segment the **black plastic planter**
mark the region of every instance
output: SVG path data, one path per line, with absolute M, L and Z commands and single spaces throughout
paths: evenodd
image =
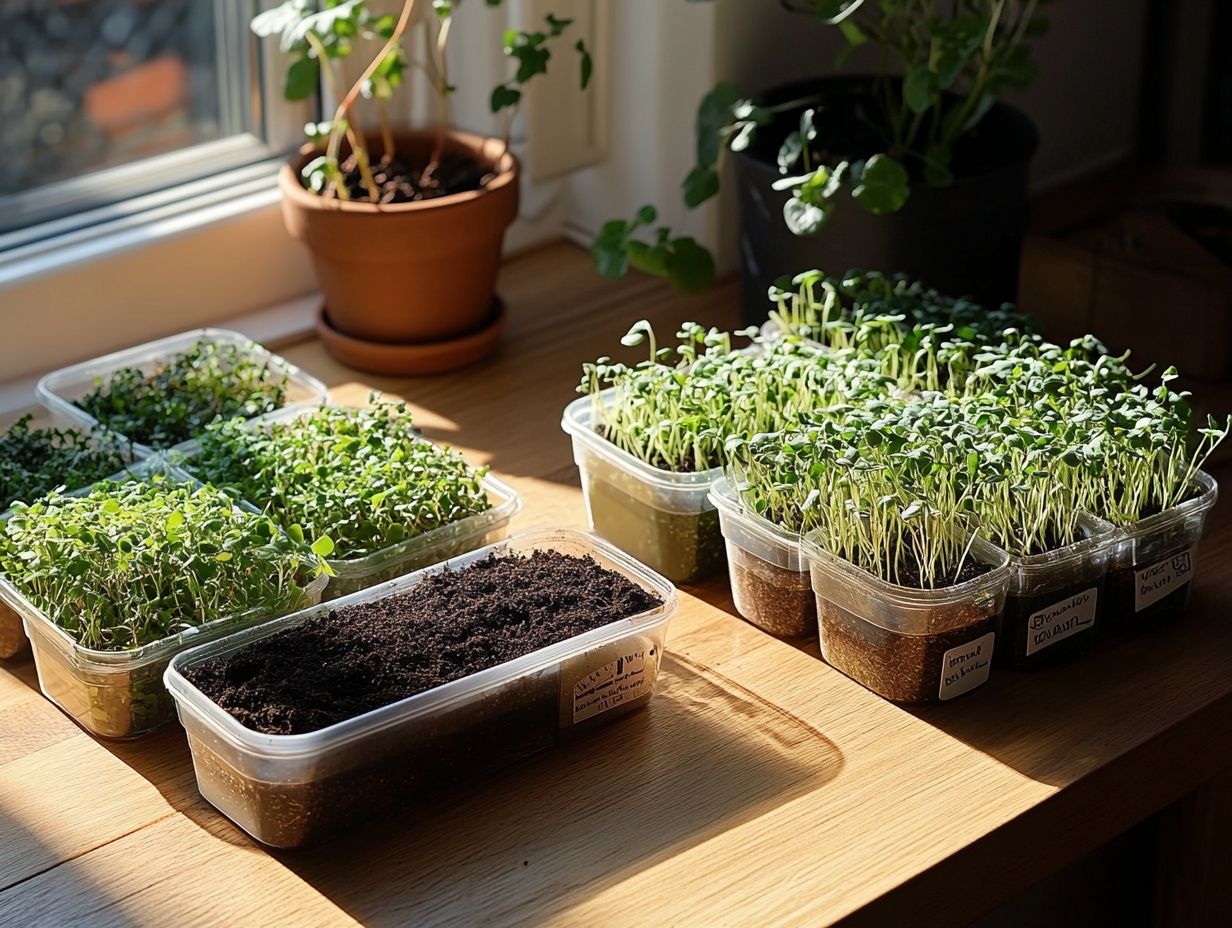
M 740 220 L 743 319 L 751 325 L 765 320 L 770 307 L 765 294 L 776 278 L 814 268 L 838 275 L 852 269 L 905 273 L 947 293 L 970 296 L 990 306 L 1015 300 L 1022 238 L 1026 223 L 1029 164 L 1038 144 L 1038 132 L 1029 118 L 1012 107 L 997 103 L 955 151 L 956 181 L 943 189 L 916 183 L 899 213 L 877 216 L 864 211 L 845 191 L 827 222 L 815 237 L 796 237 L 785 226 L 782 211 L 791 191 L 773 191 L 772 184 L 782 176 L 775 160 L 779 144 L 798 123 L 799 110 L 787 114 L 759 130 L 756 143 L 735 158 Z M 878 150 L 876 138 L 852 138 L 869 132 L 854 113 L 875 106 L 873 77 L 840 77 L 788 85 L 764 94 L 766 102 L 785 101 L 816 95 L 819 99 L 818 142 L 834 150 Z

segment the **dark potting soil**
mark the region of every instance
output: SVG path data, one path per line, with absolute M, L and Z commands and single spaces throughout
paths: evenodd
M 184 672 L 189 681 L 243 724 L 261 733 L 285 735 L 315 731 L 660 605 L 660 598 L 588 557 L 579 558 L 552 551 L 538 551 L 528 556 L 490 557 L 463 568 L 433 575 L 412 589 L 386 599 L 342 607 L 228 655 L 209 660 Z
M 960 584 L 984 575 L 993 568 L 989 565 L 967 557 L 957 573 L 938 577 L 930 589 L 941 589 Z M 918 564 L 910 561 L 899 565 L 894 582 L 898 585 L 914 589 L 924 589 L 925 587 L 921 580 L 921 572 Z
M 371 166 L 374 181 L 380 192 L 380 204 L 417 202 L 479 189 L 483 186 L 487 173 L 473 158 L 461 155 L 450 155 L 443 157 L 435 170 L 425 177 L 426 164 L 415 164 L 396 156 L 389 161 L 374 160 Z M 369 195 L 353 158 L 342 164 L 348 190 L 352 199 L 367 200 Z M 371 153 L 371 157 L 379 159 L 378 150 Z

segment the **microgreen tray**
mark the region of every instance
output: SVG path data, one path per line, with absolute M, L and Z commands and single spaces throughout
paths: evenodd
M 689 473 L 677 473 L 650 466 L 599 435 L 592 426 L 593 398 L 583 396 L 566 407 L 561 426 L 572 438 L 574 457 L 580 472 L 585 505 L 591 529 L 677 583 L 695 582 L 714 574 L 723 566 L 724 548 L 718 513 L 708 497 L 710 485 L 723 474 L 721 468 Z M 612 394 L 609 389 L 598 396 L 601 403 Z
M 492 505 L 489 509 L 403 540 L 361 557 L 328 559 L 329 564 L 334 573 L 325 592 L 326 600 L 343 596 L 498 541 L 507 535 L 510 521 L 521 508 L 521 499 L 512 488 L 488 473 L 480 482 Z M 291 422 L 312 412 L 311 408 L 284 409 L 250 420 L 245 427 L 255 430 L 267 425 Z M 168 455 L 168 460 L 194 479 L 204 479 L 192 464 L 200 449 L 194 442 Z M 240 500 L 241 506 L 258 513 L 260 508 L 248 500 Z M 280 522 L 280 513 L 269 511 L 269 516 Z M 428 439 L 420 438 L 424 444 L 432 444 Z
M 546 748 L 571 735 L 612 721 L 650 701 L 659 670 L 669 621 L 678 609 L 673 585 L 607 543 L 587 533 L 562 529 L 533 530 L 406 576 L 180 654 L 171 663 L 164 677 L 188 736 L 201 795 L 257 840 L 277 847 L 297 847 L 359 817 L 408 798 L 426 796 L 431 788 L 462 773 L 474 774 Z M 410 589 L 439 571 L 462 568 L 489 556 L 528 555 L 539 549 L 589 557 L 658 595 L 663 605 L 313 732 L 291 735 L 262 734 L 246 727 L 185 679 L 184 670 L 300 625 L 327 610 L 379 600 Z
M 174 357 L 202 343 L 235 347 L 247 359 L 271 367 L 286 385 L 285 408 L 322 405 L 328 398 L 327 388 L 321 381 L 238 332 L 213 328 L 203 328 L 182 333 L 109 354 L 49 373 L 40 379 L 36 389 L 40 402 L 87 427 L 97 426 L 97 419 L 75 404 L 99 385 L 105 385 L 123 368 L 136 368 L 149 375 Z M 132 442 L 134 449 L 147 454 L 157 450 L 139 442 Z
M 105 651 L 84 647 L 27 598 L 4 575 L 0 573 L 0 601 L 21 617 L 32 647 L 40 688 L 44 695 L 91 734 L 108 739 L 131 739 L 144 736 L 174 719 L 173 705 L 161 677 L 170 660 L 179 652 L 271 618 L 270 614 L 255 610 L 235 615 L 219 616 L 200 625 L 139 647 L 121 651 Z M 156 456 L 112 477 L 117 481 L 129 478 L 142 479 L 154 474 L 199 485 L 168 467 Z M 322 574 L 305 582 L 299 590 L 302 607 L 319 602 L 328 578 Z M 67 495 L 80 496 L 91 492 L 89 487 Z M 11 513 L 0 516 L 0 531 Z

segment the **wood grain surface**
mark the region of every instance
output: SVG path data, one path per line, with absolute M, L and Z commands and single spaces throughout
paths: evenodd
M 796 647 L 767 637 L 736 617 L 725 577 L 684 590 L 659 691 L 646 711 L 488 779 L 437 797 L 409 797 L 405 811 L 303 852 L 270 852 L 254 844 L 198 797 L 183 732 L 177 727 L 131 744 L 103 744 L 83 733 L 40 696 L 29 659 L 0 667 L 0 925 L 693 925 L 963 924 L 1232 766 L 1232 525 L 1220 505 L 1204 540 L 1193 607 L 1184 620 L 1152 633 L 1114 639 L 1081 661 L 1033 675 L 997 671 L 986 688 L 953 703 L 912 713 L 886 703 L 818 661 L 815 646 Z M 337 366 L 314 341 L 287 346 L 283 353 L 328 383 L 336 400 L 361 405 L 373 388 L 407 399 L 428 436 L 454 445 L 510 482 L 526 501 L 514 528 L 585 523 L 577 477 L 559 421 L 585 359 L 612 352 L 631 321 L 645 317 L 664 333 L 685 319 L 734 327 L 738 300 L 734 282 L 685 299 L 644 278 L 601 282 L 583 253 L 562 244 L 511 261 L 501 279 L 511 323 L 499 356 L 479 367 L 435 380 L 371 378 Z

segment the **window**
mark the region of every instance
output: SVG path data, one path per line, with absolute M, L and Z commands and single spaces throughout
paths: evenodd
M 160 203 L 149 196 L 187 182 L 225 184 L 222 174 L 281 154 L 298 142 L 311 109 L 284 104 L 276 84 L 266 93 L 260 47 L 247 28 L 256 4 L 249 0 L 8 0 L 0 4 L 0 165 L 0 251 Z

